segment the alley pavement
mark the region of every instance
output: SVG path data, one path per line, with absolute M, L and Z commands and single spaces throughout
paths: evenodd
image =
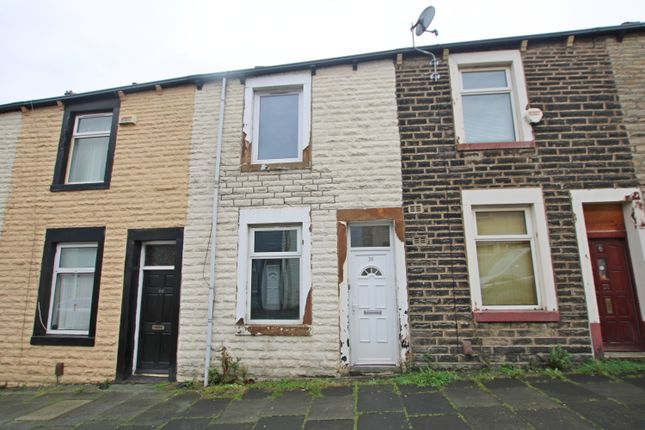
M 0 429 L 151 430 L 190 430 L 209 429 L 232 430 L 320 430 L 478 429 L 567 429 L 645 429 L 645 376 L 617 379 L 595 376 L 573 375 L 567 381 L 547 379 L 497 379 L 477 384 L 469 382 L 457 382 L 441 390 L 407 385 L 355 383 L 346 386 L 323 389 L 322 396 L 315 397 L 301 391 L 291 391 L 274 398 L 269 393 L 251 389 L 241 398 L 203 398 L 194 391 L 161 389 L 151 385 L 116 384 L 102 390 L 94 386 L 59 386 L 36 389 L 0 389 Z

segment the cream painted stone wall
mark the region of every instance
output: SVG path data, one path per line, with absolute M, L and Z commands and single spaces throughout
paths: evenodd
M 240 166 L 244 86 L 237 80 L 230 81 L 227 89 L 217 243 L 217 267 L 213 333 L 213 364 L 217 363 L 217 349 L 223 345 L 248 368 L 251 375 L 259 376 L 336 375 L 341 367 L 339 349 L 339 298 L 337 272 L 336 210 L 353 208 L 400 207 L 402 203 L 400 153 L 395 94 L 394 66 L 391 61 L 360 63 L 355 72 L 350 65 L 317 69 L 312 81 L 312 168 L 274 172 L 241 173 Z M 283 206 L 311 207 L 312 239 L 311 253 L 313 305 L 313 327 L 311 336 L 288 337 L 239 335 L 235 325 L 237 252 L 239 212 L 241 208 L 274 208 Z M 220 91 L 219 84 L 207 84 L 196 96 L 188 210 L 184 248 L 182 309 L 191 308 L 191 314 L 182 311 L 178 363 L 178 379 L 201 379 L 203 371 L 209 264 L 208 255 L 215 147 Z
M 620 43 L 614 38 L 607 38 L 607 45 L 619 94 L 619 99 L 623 109 L 625 124 L 633 150 L 634 161 L 637 175 L 641 189 L 645 190 L 645 84 L 645 55 L 645 33 L 628 33 Z
M 6 203 L 11 189 L 11 177 L 16 148 L 21 128 L 21 112 L 11 112 L 9 113 L 0 114 L 0 240 L 2 237 Z
M 188 168 L 190 155 L 195 88 L 190 86 L 162 90 L 162 95 L 153 91 L 129 94 L 121 104 L 121 113 L 138 116 L 137 125 L 119 126 L 110 190 L 50 192 L 61 127 L 63 110 L 56 107 L 38 108 L 22 115 L 22 127 L 13 165 L 12 188 L 6 205 L 4 233 L 0 242 L 0 337 L 3 346 L 0 350 L 0 385 L 55 383 L 54 368 L 56 362 L 65 362 L 65 374 L 60 381 L 64 383 L 96 382 L 115 377 L 127 232 L 130 229 L 180 227 L 185 225 L 188 191 Z M 95 347 L 47 346 L 32 346 L 29 341 L 33 330 L 43 246 L 46 229 L 57 227 L 88 227 L 105 226 L 106 230 L 100 288 Z

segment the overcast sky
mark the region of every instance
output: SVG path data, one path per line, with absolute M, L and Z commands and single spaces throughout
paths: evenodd
M 82 92 L 195 74 L 288 63 L 400 48 L 411 46 L 410 26 L 426 6 L 434 5 L 437 13 L 431 27 L 439 30 L 439 37 L 425 33 L 416 43 L 421 46 L 463 41 L 619 25 L 626 21 L 645 21 L 645 0 L 616 0 L 609 2 L 594 0 L 233 0 L 0 0 L 0 104 L 62 95 L 67 90 Z

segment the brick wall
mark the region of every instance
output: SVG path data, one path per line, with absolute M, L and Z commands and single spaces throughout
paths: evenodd
M 611 37 L 606 40 L 617 86 L 619 99 L 623 109 L 625 126 L 634 152 L 634 160 L 641 189 L 645 189 L 645 87 L 643 83 L 645 79 L 644 75 L 645 65 L 645 33 L 629 33 L 621 42 Z
M 6 204 L 11 188 L 11 177 L 16 147 L 21 127 L 21 114 L 17 112 L 0 114 L 0 239 L 2 238 L 3 232 L 4 216 Z
M 160 95 L 152 91 L 128 95 L 121 105 L 121 113 L 138 116 L 137 125 L 119 127 L 110 189 L 51 193 L 50 189 L 61 130 L 63 110 L 56 107 L 38 108 L 22 115 L 22 127 L 13 164 L 12 187 L 6 206 L 4 233 L 0 241 L 0 336 L 3 346 L 0 350 L 0 385 L 55 383 L 54 366 L 56 362 L 65 362 L 65 375 L 60 381 L 64 383 L 96 382 L 114 378 L 119 330 L 127 229 L 184 226 L 186 214 L 194 87 L 187 86 L 166 90 Z M 94 347 L 44 346 L 30 346 L 36 305 L 43 246 L 46 229 L 57 227 L 87 227 L 106 226 L 95 343 Z
M 401 138 L 404 199 L 412 348 L 415 362 L 420 365 L 427 357 L 432 363 L 459 364 L 496 362 L 525 363 L 559 344 L 578 357 L 589 357 L 592 352 L 569 191 L 575 189 L 626 187 L 635 185 L 636 179 L 622 113 L 605 41 L 598 40 L 577 40 L 572 48 L 566 48 L 565 43 L 533 44 L 522 54 L 530 105 L 544 110 L 544 121 L 535 127 L 536 148 L 457 152 L 455 146 L 449 75 L 444 63 L 440 69 L 442 79 L 435 84 L 429 80 L 430 69 L 427 58 L 405 58 L 403 64 L 397 67 L 397 97 Z M 561 317 L 559 323 L 476 323 L 472 320 L 461 208 L 461 189 L 517 187 L 543 187 L 557 295 Z M 475 352 L 473 357 L 463 356 L 462 340 L 472 340 Z M 411 213 L 412 204 L 423 204 L 423 213 Z
M 311 132 L 312 168 L 278 172 L 241 172 L 240 163 L 244 87 L 238 79 L 230 81 L 227 89 L 217 243 L 217 268 L 213 332 L 213 347 L 218 348 L 223 344 L 256 376 L 334 375 L 339 371 L 339 299 L 337 274 L 336 209 L 401 206 L 401 187 L 400 154 L 396 113 L 394 68 L 390 61 L 359 64 L 355 72 L 350 65 L 318 69 L 312 79 L 312 125 Z M 254 336 L 240 333 L 236 325 L 237 258 L 239 209 L 244 208 L 274 208 L 283 206 L 311 207 L 312 238 L 311 255 L 313 311 L 313 328 L 310 336 Z M 212 182 L 220 89 L 219 84 L 207 84 L 196 96 L 193 142 L 193 156 L 190 166 L 189 204 L 185 236 L 181 325 L 179 341 L 178 379 L 202 378 L 209 264 L 208 254 L 212 198 Z M 213 364 L 217 359 L 217 352 L 213 352 Z

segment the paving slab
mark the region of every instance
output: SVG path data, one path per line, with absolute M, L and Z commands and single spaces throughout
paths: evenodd
M 358 418 L 357 429 L 360 430 L 410 430 L 405 415 L 401 412 L 384 412 L 382 413 L 371 413 L 360 415 Z
M 49 424 L 56 425 L 70 425 L 77 424 L 84 421 L 89 421 L 115 406 L 126 401 L 131 397 L 123 393 L 105 393 L 93 400 L 81 408 L 78 408 L 67 413 L 50 421 Z
M 376 411 L 380 412 L 385 411 L 399 411 L 403 409 L 400 397 L 393 391 L 393 386 L 389 384 L 384 384 L 380 385 L 363 385 L 359 386 L 358 397 L 358 412 L 372 412 Z
M 639 387 L 643 389 L 645 389 L 645 376 L 642 377 L 625 377 L 624 376 L 623 381 Z
M 439 414 L 451 413 L 456 414 L 456 412 L 452 406 L 440 392 L 431 392 L 429 393 L 415 393 L 402 395 L 402 400 L 408 415 L 416 415 Z
M 609 382 L 605 383 L 590 383 L 584 384 L 584 388 L 589 390 L 603 397 L 609 397 L 627 405 L 634 404 L 640 404 L 645 403 L 645 390 L 631 384 L 623 382 Z
M 584 402 L 576 401 L 566 405 L 590 421 L 594 422 L 606 430 L 621 429 L 641 429 L 645 428 L 645 418 L 642 414 L 636 414 L 631 410 L 613 402 L 609 401 L 594 401 Z
M 500 406 L 500 402 L 487 393 L 471 384 L 454 384 L 445 388 L 444 393 L 449 400 L 455 404 L 458 408 L 471 407 L 479 407 Z
M 98 421 L 88 421 L 81 424 L 74 430 L 113 430 L 117 428 L 121 424 L 119 421 L 111 420 L 102 420 Z
M 523 386 L 495 389 L 491 389 L 491 392 L 503 402 L 509 405 L 516 410 L 532 410 L 558 408 L 560 404 L 545 395 L 539 391 L 525 385 Z
M 267 398 L 271 393 L 268 392 L 264 390 L 254 389 L 250 389 L 244 394 L 243 399 L 258 399 Z
M 231 398 L 213 398 L 209 399 L 199 399 L 181 414 L 185 417 L 210 417 L 212 418 L 220 415 L 227 405 L 231 402 Z
M 265 409 L 269 401 L 267 398 L 259 398 L 253 399 L 233 400 L 224 410 L 220 417 L 216 419 L 216 423 L 252 423 L 257 421 Z
M 286 392 L 281 396 L 270 401 L 262 415 L 269 416 L 300 415 L 305 415 L 311 403 L 312 398 L 307 392 L 299 391 L 295 391 L 291 392 Z
M 354 419 L 340 419 L 338 420 L 322 420 L 308 421 L 305 423 L 304 430 L 354 430 Z
M 446 415 L 420 416 L 409 418 L 410 423 L 413 430 L 470 430 L 468 426 L 459 416 L 451 414 Z
M 597 394 L 584 388 L 584 387 L 570 382 L 558 381 L 552 381 L 548 382 L 540 382 L 532 383 L 531 385 L 547 394 L 548 396 L 553 397 L 565 403 L 572 401 L 599 399 L 602 397 Z
M 483 385 L 487 388 L 492 390 L 505 388 L 509 388 L 528 387 L 522 380 L 509 378 L 501 378 L 499 379 L 495 379 L 483 382 Z
M 433 387 L 429 386 L 405 385 L 398 385 L 399 391 L 403 394 L 423 393 L 430 392 L 434 392 L 438 391 Z
M 210 418 L 180 418 L 176 419 L 171 420 L 161 427 L 161 430 L 200 430 L 204 429 L 208 426 L 210 422 Z
M 322 396 L 328 397 L 329 396 L 341 396 L 352 395 L 354 390 L 354 386 L 338 386 L 336 387 L 330 387 L 322 389 L 321 392 Z
M 91 402 L 91 400 L 62 400 L 34 411 L 30 413 L 16 418 L 16 421 L 48 421 Z
M 131 424 L 126 424 L 121 426 L 120 427 L 119 425 L 118 430 L 155 430 L 159 427 L 155 425 Z
M 273 416 L 271 417 L 264 417 L 259 420 L 255 426 L 253 430 L 300 430 L 302 427 L 304 419 L 304 416 Z
M 460 410 L 469 425 L 475 430 L 481 429 L 483 430 L 512 429 L 516 430 L 525 429 L 531 429 L 531 426 L 521 418 L 502 406 L 493 406 L 489 407 L 465 407 Z
M 94 419 L 100 420 L 104 419 L 109 420 L 116 420 L 121 422 L 125 422 L 146 410 L 153 407 L 158 403 L 156 400 L 148 398 L 139 398 L 137 397 L 118 404 L 107 410 L 95 416 Z
M 585 375 L 579 374 L 581 375 L 567 375 L 567 379 L 580 384 L 597 383 L 608 383 L 614 381 L 613 379 L 603 375 Z
M 192 403 L 196 402 L 199 397 L 199 395 L 195 393 L 187 393 L 183 394 L 177 395 L 155 405 L 131 419 L 130 423 L 134 424 L 153 425 L 158 425 L 163 423 L 174 417 L 182 414 L 185 410 L 189 408 Z
M 16 418 L 42 408 L 44 404 L 32 401 L 24 402 L 8 402 L 3 398 L 0 402 L 0 424 L 6 423 L 11 421 Z
M 334 396 L 318 398 L 314 398 L 311 404 L 308 416 L 308 420 L 318 420 L 353 419 L 354 415 L 354 399 L 353 395 L 346 395 L 342 396 Z
M 587 430 L 593 426 L 590 422 L 585 420 L 570 410 L 563 408 L 556 409 L 522 410 L 517 412 L 537 430 L 553 430 L 557 429 L 578 430 Z
M 222 424 L 212 424 L 207 427 L 206 430 L 252 430 L 254 423 L 224 423 Z

